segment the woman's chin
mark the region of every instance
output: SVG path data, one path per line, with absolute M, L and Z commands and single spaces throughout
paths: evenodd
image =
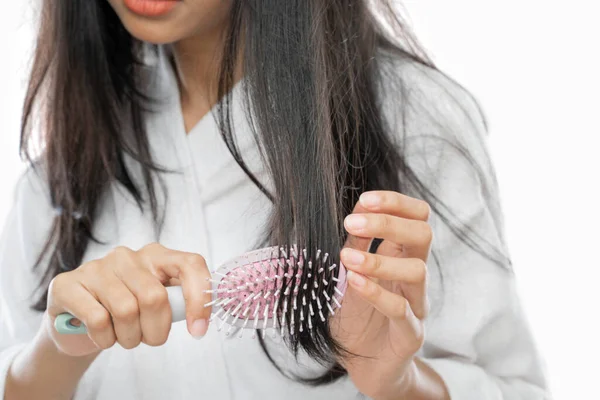
M 160 24 L 155 24 L 144 22 L 139 23 L 134 22 L 130 23 L 123 23 L 131 35 L 141 41 L 156 44 L 167 44 L 176 42 L 182 39 L 182 35 L 177 35 L 177 30 L 168 24 L 162 24 L 165 26 L 160 26 Z

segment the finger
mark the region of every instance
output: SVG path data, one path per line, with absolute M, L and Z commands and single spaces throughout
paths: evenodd
M 398 258 L 358 251 L 354 249 L 345 248 L 341 252 L 341 260 L 347 268 L 368 276 L 391 281 L 400 281 L 413 284 L 421 284 L 425 281 L 427 272 L 425 264 L 423 260 L 415 258 Z
M 164 285 L 167 286 L 181 286 L 181 281 L 179 279 L 175 278 L 170 278 L 166 284 Z
M 428 203 L 424 201 L 392 191 L 370 191 L 362 194 L 354 208 L 352 214 L 357 214 L 373 212 L 388 214 L 409 219 L 413 219 L 427 221 L 431 213 L 431 209 Z M 349 247 L 365 251 L 369 249 L 373 238 L 356 236 L 350 233 L 344 247 Z
M 406 258 L 406 250 L 404 245 L 395 243 L 388 240 L 385 240 L 381 242 L 376 251 L 376 254 L 392 257 L 402 258 Z M 424 261 L 428 261 L 425 258 Z
M 343 247 L 348 247 L 356 249 L 363 251 L 369 251 L 373 238 L 371 237 L 362 237 L 355 235 L 348 231 L 349 234 Z M 360 202 L 357 202 L 353 210 L 351 215 L 354 214 L 359 214 L 366 213 L 369 211 L 365 208 L 364 208 Z
M 405 218 L 426 221 L 430 218 L 431 209 L 428 203 L 422 200 L 407 196 L 398 192 L 390 191 L 370 191 L 362 194 L 359 199 L 359 202 L 366 212 L 374 212 L 392 215 Z
M 68 291 L 60 289 L 60 275 L 55 278 L 50 289 L 54 298 L 58 304 L 62 304 L 65 311 L 74 316 L 86 326 L 87 330 L 87 337 L 83 335 L 75 335 L 71 340 L 78 341 L 82 341 L 89 339 L 100 349 L 107 349 L 113 346 L 116 341 L 116 337 L 114 331 L 110 314 L 86 288 L 78 281 L 74 284 L 70 283 Z
M 422 221 L 398 217 L 385 214 L 379 214 L 370 213 L 366 214 L 352 214 L 345 218 L 344 225 L 347 231 L 351 234 L 358 237 L 369 238 L 376 237 L 391 241 L 398 244 L 402 244 L 406 250 L 408 257 L 415 257 L 423 259 L 427 259 L 433 235 L 432 229 L 428 223 Z
M 147 269 L 138 265 L 134 267 L 121 264 L 114 269 L 116 274 L 133 294 L 136 297 L 140 312 L 140 324 L 142 332 L 142 341 L 151 346 L 159 346 L 165 343 L 167 339 L 171 328 L 172 317 L 172 312 L 169 303 L 167 290 L 155 276 Z
M 141 341 L 142 335 L 138 303 L 136 298 L 127 287 L 114 273 L 112 269 L 108 268 L 104 264 L 99 262 L 92 267 L 88 267 L 83 273 L 87 274 L 91 274 L 91 278 L 84 279 L 82 283 L 98 300 L 108 311 L 112 318 L 112 322 L 117 341 L 124 349 L 131 349 L 137 347 Z M 119 262 L 124 262 L 122 258 Z M 112 260 L 111 256 L 108 260 Z
M 386 290 L 378 284 L 359 274 L 353 271 L 349 271 L 348 276 L 349 286 L 361 297 L 389 319 L 400 330 L 402 335 L 407 338 L 416 337 L 421 334 L 421 324 L 414 314 L 407 299 L 399 295 Z
M 168 249 L 159 244 L 153 244 L 143 248 L 140 253 L 145 259 L 154 275 L 164 278 L 175 278 L 180 280 L 186 304 L 186 317 L 189 333 L 196 337 L 203 336 L 208 328 L 208 319 L 211 313 L 211 307 L 204 307 L 204 304 L 211 302 L 211 295 L 204 291 L 210 288 L 210 283 L 206 280 L 211 276 L 203 256 L 198 254 L 183 252 Z
M 361 252 L 347 248 L 342 250 L 341 255 L 341 259 L 347 269 L 354 271 L 371 278 L 376 278 L 389 281 L 401 283 L 403 294 L 409 302 L 414 314 L 420 319 L 424 319 L 428 312 L 428 303 L 426 297 L 426 284 L 427 270 L 426 265 L 423 260 L 415 258 L 402 258 L 388 257 L 375 254 Z

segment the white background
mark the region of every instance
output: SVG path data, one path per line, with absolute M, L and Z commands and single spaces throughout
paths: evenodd
M 598 44 L 600 25 L 595 21 L 594 2 L 583 0 L 560 2 L 536 0 L 406 0 L 404 4 L 417 33 L 440 67 L 466 86 L 481 101 L 490 121 L 492 151 L 500 182 L 510 247 L 525 307 L 540 348 L 547 361 L 549 379 L 556 399 L 590 399 L 597 393 L 600 356 L 600 332 L 595 305 L 600 305 L 600 262 L 596 253 L 600 216 L 600 155 L 598 151 L 600 131 L 600 90 Z M 12 188 L 22 167 L 18 155 L 20 113 L 30 49 L 33 38 L 30 13 L 26 11 L 29 0 L 3 4 L 0 22 L 0 225 L 4 219 L 12 200 Z

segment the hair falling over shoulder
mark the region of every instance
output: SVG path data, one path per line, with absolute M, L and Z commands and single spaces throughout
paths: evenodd
M 421 196 L 430 202 L 434 211 L 448 215 L 440 201 L 421 183 L 404 159 L 400 132 L 390 132 L 384 120 L 378 88 L 385 75 L 386 85 L 405 86 L 400 76 L 381 73 L 387 59 L 403 60 L 435 70 L 390 0 L 233 0 L 220 72 L 218 113 L 222 135 L 235 159 L 257 185 L 235 143 L 229 96 L 239 55 L 243 57 L 247 110 L 273 183 L 273 190 L 261 189 L 274 205 L 263 243 L 303 243 L 309 248 L 324 247 L 333 255 L 339 253 L 346 238 L 342 219 L 351 212 L 361 192 L 378 189 L 402 191 L 409 185 L 420 189 Z M 159 233 L 161 218 L 153 176 L 165 172 L 152 159 L 143 121 L 152 101 L 144 91 L 143 44 L 130 35 L 106 0 L 74 1 L 44 0 L 32 70 L 23 115 L 21 148 L 24 155 L 43 170 L 57 214 L 48 241 L 36 267 L 40 269 L 42 294 L 33 307 L 44 311 L 48 284 L 58 273 L 78 267 L 90 241 L 94 241 L 92 230 L 101 197 L 110 182 L 119 181 L 142 206 L 151 210 Z M 345 352 L 332 338 L 327 321 L 315 325 L 313 335 L 303 334 L 289 339 L 289 346 L 295 353 L 302 351 L 329 368 L 327 374 L 303 381 L 313 385 L 324 384 L 345 375 L 345 371 L 335 360 Z M 42 128 L 42 152 L 35 156 L 29 153 L 35 138 L 31 131 L 37 121 Z M 123 161 L 126 154 L 140 164 L 144 180 L 135 180 Z M 398 98 L 399 112 L 406 105 Z

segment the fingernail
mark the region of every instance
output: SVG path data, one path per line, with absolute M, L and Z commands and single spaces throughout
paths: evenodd
M 365 256 L 360 252 L 356 250 L 348 248 L 344 249 L 344 258 L 347 264 L 354 265 L 360 265 L 364 262 L 365 258 Z
M 190 329 L 190 332 L 193 337 L 197 339 L 201 338 L 206 334 L 208 327 L 208 321 L 205 319 L 198 319 L 193 322 Z
M 361 275 L 354 272 L 355 271 L 348 270 L 347 273 L 347 278 L 352 285 L 358 287 L 364 287 L 366 284 L 366 279 Z
M 366 227 L 368 221 L 367 220 L 365 216 L 354 214 L 346 217 L 345 222 L 346 227 L 352 229 L 362 229 Z
M 379 195 L 375 193 L 363 193 L 360 197 L 359 201 L 360 200 L 361 204 L 367 207 L 375 207 L 380 205 L 381 201 L 381 199 Z

